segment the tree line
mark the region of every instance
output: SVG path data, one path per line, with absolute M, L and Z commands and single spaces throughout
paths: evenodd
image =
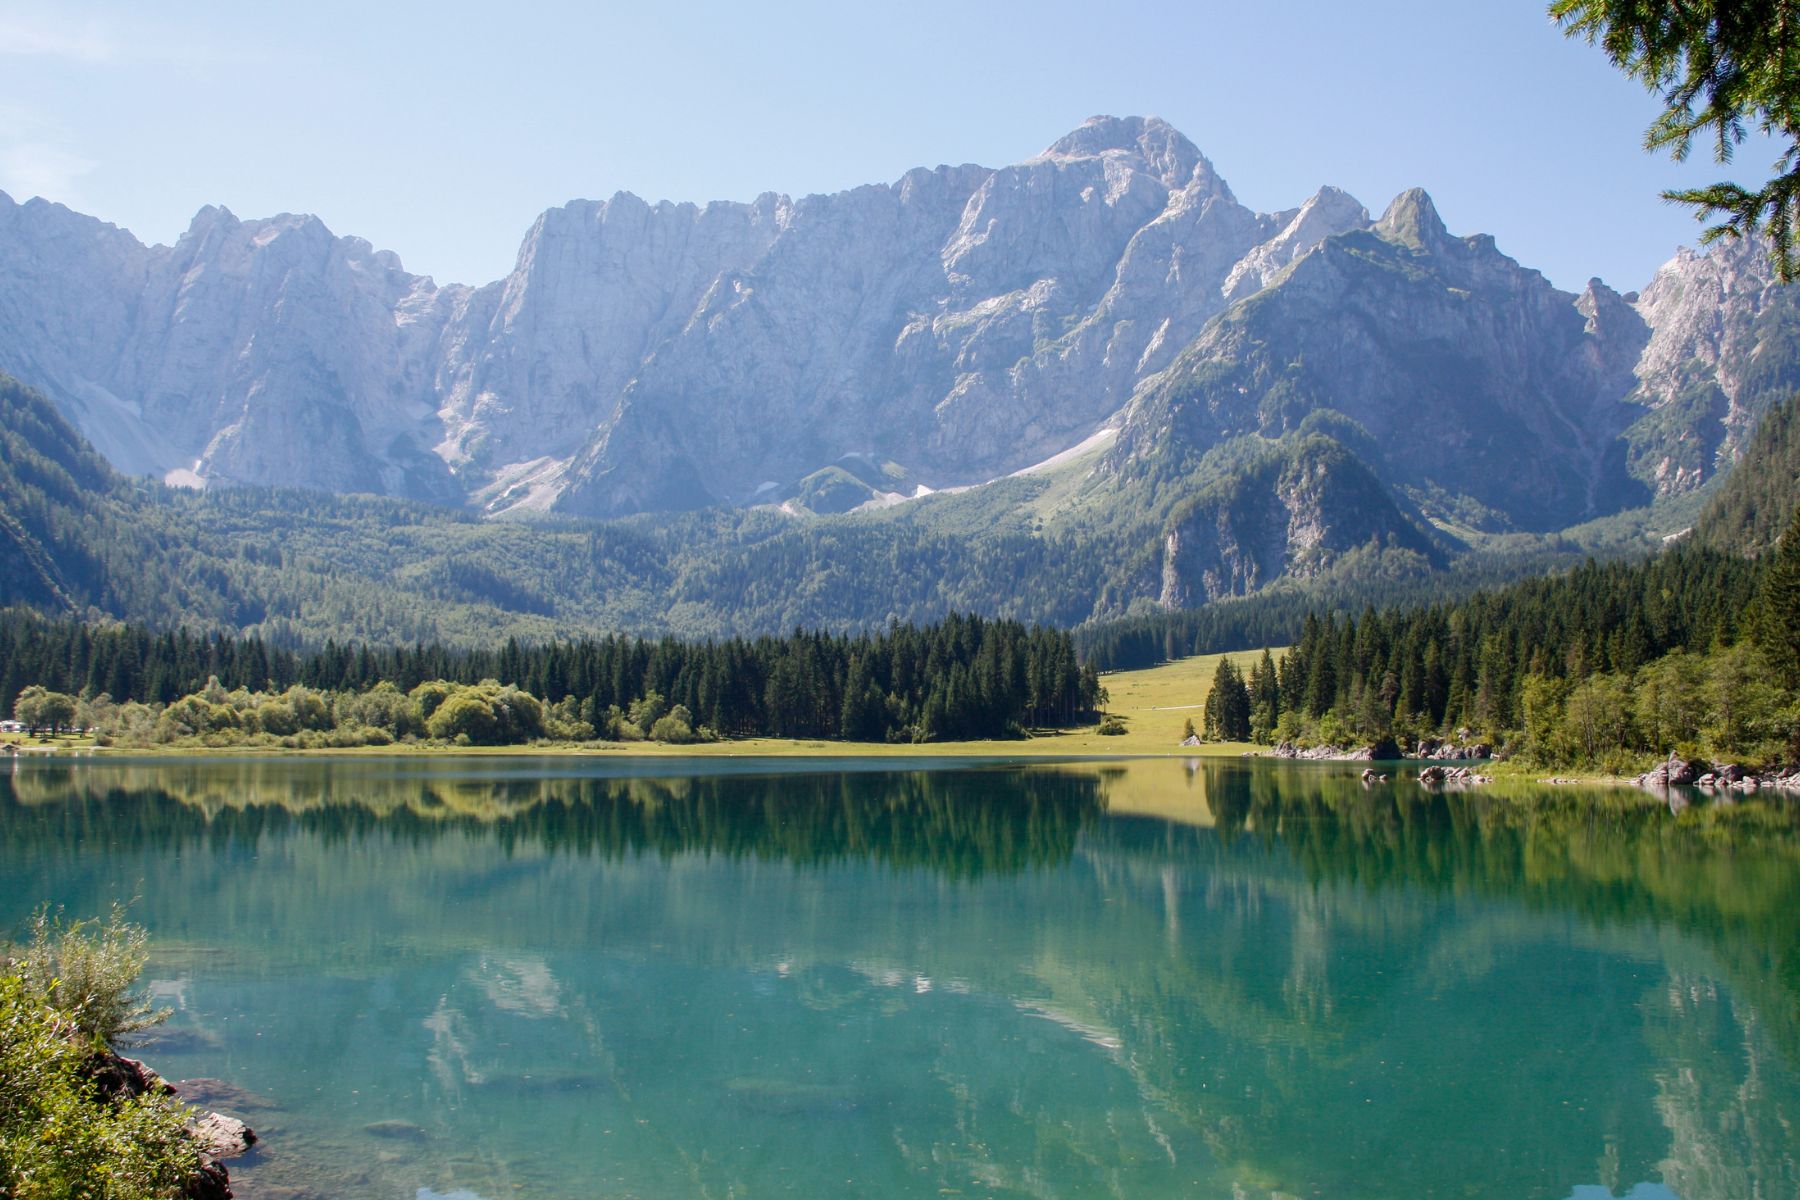
M 853 636 L 798 630 L 787 636 L 700 642 L 618 636 L 528 645 L 513 638 L 494 650 L 458 650 L 439 645 L 380 647 L 331 642 L 307 655 L 270 647 L 260 639 L 151 630 L 135 625 L 92 626 L 15 609 L 0 612 L 0 711 L 14 712 L 22 699 L 33 714 L 60 695 L 80 699 L 89 726 L 97 713 L 117 723 L 129 705 L 132 733 L 161 740 L 237 731 L 291 737 L 344 727 L 485 743 L 565 737 L 657 736 L 680 742 L 701 736 L 818 738 L 869 742 L 966 740 L 1018 736 L 1030 728 L 1073 724 L 1090 718 L 1104 697 L 1096 673 L 1080 665 L 1068 632 L 958 614 L 930 626 L 894 625 L 879 633 Z
M 1490 742 L 1541 763 L 1627 768 L 1648 755 L 1672 752 L 1762 762 L 1800 759 L 1800 514 L 1799 510 L 1773 553 L 1755 560 L 1700 547 L 1679 546 L 1642 563 L 1591 563 L 1570 572 L 1431 606 L 1364 611 L 1359 617 L 1305 616 L 1299 636 L 1278 663 L 1268 652 L 1247 676 L 1223 661 L 1206 704 L 1206 731 L 1213 738 L 1340 745 L 1462 736 Z

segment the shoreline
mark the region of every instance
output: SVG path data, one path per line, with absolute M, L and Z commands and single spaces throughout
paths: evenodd
M 1224 743 L 1164 750 L 1107 746 L 1117 738 L 1078 735 L 1068 739 L 1048 736 L 1017 740 L 895 744 L 765 739 L 750 739 L 678 745 L 645 741 L 591 744 L 533 744 L 470 746 L 426 743 L 373 746 L 304 748 L 245 744 L 226 745 L 174 744 L 139 746 L 97 746 L 93 744 L 21 747 L 16 758 L 44 759 L 195 757 L 248 758 L 296 757 L 413 758 L 558 758 L 613 759 L 630 758 L 705 759 L 755 758 L 770 759 L 855 758 L 899 760 L 946 758 L 1004 761 L 1106 760 L 1264 757 L 1243 744 Z
M 97 746 L 89 742 L 47 746 L 20 745 L 16 757 L 45 760 L 190 758 L 247 759 L 299 758 L 430 759 L 730 760 L 735 759 L 792 760 L 853 759 L 895 762 L 955 759 L 978 762 L 1183 760 L 1187 759 L 1250 760 L 1294 766 L 1348 766 L 1354 763 L 1414 769 L 1445 763 L 1429 758 L 1364 759 L 1348 757 L 1292 758 L 1274 754 L 1269 747 L 1248 743 L 1215 743 L 1159 749 L 1111 744 L 1141 739 L 1095 735 L 1090 731 L 1009 740 L 889 744 L 763 738 L 684 744 L 645 742 L 460 746 L 441 743 L 397 743 L 381 746 L 301 748 L 250 744 L 204 745 Z M 1495 782 L 1526 782 L 1555 787 L 1631 787 L 1633 777 L 1577 770 L 1557 772 L 1491 759 L 1478 761 Z

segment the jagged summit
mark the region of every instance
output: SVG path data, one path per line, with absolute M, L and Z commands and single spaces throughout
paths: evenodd
M 242 223 L 227 206 L 208 204 L 199 209 L 189 223 L 188 235 L 218 226 L 235 226 Z M 268 219 L 279 220 L 283 213 Z
M 1559 293 L 1476 237 L 1453 239 L 1422 189 L 1398 196 L 1375 225 L 1356 198 L 1329 186 L 1288 211 L 1257 214 L 1238 202 L 1192 142 L 1160 118 L 1100 116 L 1018 164 L 910 169 L 890 182 L 797 199 L 770 192 L 748 202 L 650 203 L 627 191 L 544 210 L 523 239 L 513 272 L 485 286 L 444 285 L 404 272 L 397 258 L 300 214 L 241 221 L 224 207 L 203 208 L 177 246 L 144 246 L 128 233 L 46 202 L 0 200 L 0 368 L 45 391 L 118 467 L 167 479 L 377 492 L 467 504 L 489 514 L 547 511 L 609 516 L 667 507 L 786 503 L 829 490 L 834 505 L 883 502 L 904 478 L 907 493 L 982 483 L 1047 461 L 1122 423 L 1156 381 L 1201 352 L 1248 365 L 1194 439 L 1298 429 L 1313 411 L 1363 405 L 1356 420 L 1374 430 L 1411 346 L 1432 368 L 1420 378 L 1449 400 L 1478 396 L 1488 412 L 1529 387 L 1538 398 L 1518 405 L 1522 429 L 1544 413 L 1563 439 L 1635 385 L 1649 408 L 1687 392 L 1687 363 L 1714 364 L 1721 397 L 1695 410 L 1703 435 L 1672 419 L 1645 431 L 1630 453 L 1670 489 L 1699 485 L 1760 403 L 1738 401 L 1737 337 L 1706 318 L 1727 295 L 1749 322 L 1773 292 L 1748 253 L 1680 257 L 1641 298 Z M 1370 276 L 1362 264 L 1375 239 L 1430 252 L 1402 270 Z M 1598 443 L 1580 449 L 1552 497 L 1583 494 L 1582 470 L 1615 451 Z M 1337 320 L 1357 291 L 1401 288 L 1354 327 Z M 883 465 L 870 479 L 819 479 L 849 456 Z M 1200 411 L 1173 394 L 1166 411 L 1184 421 Z M 1253 327 L 1264 341 L 1253 356 L 1235 341 Z M 1493 367 L 1477 380 L 1471 346 Z
M 1134 156 L 1145 170 L 1172 188 L 1183 188 L 1197 179 L 1216 187 L 1223 187 L 1210 163 L 1192 141 L 1161 118 L 1096 115 L 1045 149 L 1038 157 L 1046 159 L 1070 159 L 1102 157 L 1111 154 Z
M 1370 224 L 1369 214 L 1360 202 L 1340 189 L 1325 185 L 1293 213 L 1276 214 L 1274 220 L 1280 222 L 1280 232 L 1245 255 L 1233 269 L 1224 286 L 1224 295 L 1229 300 L 1235 300 L 1254 293 L 1270 283 L 1281 270 L 1308 253 L 1329 237 L 1355 229 L 1367 229 Z
M 1421 250 L 1435 250 L 1449 240 L 1450 236 L 1429 194 L 1423 188 L 1413 187 L 1402 192 L 1394 198 L 1376 225 L 1377 233 L 1390 240 Z

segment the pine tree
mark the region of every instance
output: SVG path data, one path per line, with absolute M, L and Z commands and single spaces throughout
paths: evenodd
M 1765 569 L 1758 591 L 1752 628 L 1770 664 L 1788 688 L 1800 687 L 1800 506 Z
M 1265 647 L 1251 674 L 1249 687 L 1251 708 L 1250 741 L 1269 742 L 1281 714 L 1281 695 L 1277 668 L 1269 649 Z
M 1208 738 L 1229 741 L 1248 741 L 1251 730 L 1251 703 L 1249 691 L 1241 674 L 1229 658 L 1222 656 L 1204 706 L 1204 722 Z

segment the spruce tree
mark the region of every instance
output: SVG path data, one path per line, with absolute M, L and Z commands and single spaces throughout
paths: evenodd
M 1270 650 L 1265 647 L 1260 659 L 1253 669 L 1250 678 L 1251 725 L 1250 741 L 1269 742 L 1281 714 L 1281 700 L 1278 672 Z
M 1204 706 L 1204 723 L 1208 738 L 1227 741 L 1247 741 L 1250 736 L 1251 701 L 1249 691 L 1241 674 L 1228 657 L 1222 656 Z
M 1790 688 L 1800 687 L 1800 506 L 1794 516 L 1765 569 L 1758 591 L 1753 628 L 1769 662 L 1785 685 Z

